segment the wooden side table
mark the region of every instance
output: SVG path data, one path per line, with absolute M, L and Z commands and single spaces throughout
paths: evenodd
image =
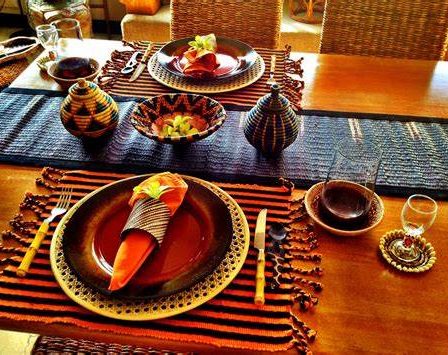
M 325 5 L 325 0 L 288 0 L 289 16 L 294 20 L 300 22 L 311 24 L 316 24 L 322 22 L 322 16 L 316 16 L 316 12 L 323 13 Z

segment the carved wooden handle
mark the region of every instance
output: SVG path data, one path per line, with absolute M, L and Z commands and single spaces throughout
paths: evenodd
M 22 261 L 16 272 L 19 277 L 25 277 L 34 258 L 37 253 L 40 246 L 42 242 L 46 235 L 49 228 L 49 221 L 44 221 L 41 225 L 26 253 L 22 260 Z
M 265 302 L 264 292 L 265 282 L 265 257 L 264 250 L 260 249 L 259 252 L 257 261 L 256 282 L 256 286 L 255 299 L 254 297 L 255 304 L 259 305 L 263 305 Z

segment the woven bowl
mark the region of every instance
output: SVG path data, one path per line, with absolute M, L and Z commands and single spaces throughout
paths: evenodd
M 319 210 L 319 202 L 324 183 L 323 181 L 314 185 L 306 192 L 304 200 L 306 210 L 311 219 L 320 226 L 334 235 L 343 236 L 357 236 L 366 233 L 379 225 L 384 216 L 384 206 L 380 197 L 375 192 L 373 197 L 371 207 L 364 225 L 360 229 L 352 230 L 345 230 L 336 228 L 330 225 L 325 221 L 323 219 Z M 347 184 L 355 184 L 351 183 L 347 182 Z
M 67 90 L 81 79 L 84 79 L 88 81 L 93 81 L 100 72 L 100 66 L 98 62 L 93 58 L 89 58 L 89 62 L 92 73 L 86 76 L 81 76 L 77 78 L 65 79 L 67 78 L 58 77 L 56 73 L 59 61 L 54 62 L 48 67 L 47 71 L 48 75 L 60 85 L 63 90 Z M 63 58 L 66 59 L 75 59 L 78 57 L 71 57 L 69 58 Z
M 178 94 L 168 94 L 153 97 L 142 102 L 135 108 L 131 116 L 131 121 L 134 127 L 142 134 L 151 139 L 164 143 L 174 144 L 191 143 L 207 137 L 221 127 L 227 117 L 226 111 L 220 103 L 208 97 L 201 95 L 180 93 Z M 204 128 L 194 134 L 174 137 L 160 135 L 159 130 L 161 127 L 160 122 L 167 118 L 171 118 L 177 115 L 187 115 L 205 121 Z

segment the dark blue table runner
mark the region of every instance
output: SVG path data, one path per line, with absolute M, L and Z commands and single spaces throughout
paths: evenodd
M 126 98 L 117 98 L 120 109 L 120 122 L 113 135 L 107 138 L 93 141 L 84 141 L 70 135 L 61 124 L 59 110 L 63 98 L 60 93 L 8 89 L 0 93 L 0 161 L 13 164 L 46 165 L 71 169 L 85 168 L 135 172 L 139 173 L 169 170 L 216 180 L 269 183 L 282 176 L 292 179 L 299 187 L 308 187 L 313 183 L 324 179 L 332 159 L 334 142 L 346 137 L 361 135 L 374 139 L 383 145 L 384 152 L 377 182 L 377 190 L 382 193 L 405 195 L 416 192 L 428 193 L 439 198 L 448 198 L 448 125 L 434 118 L 428 122 L 410 117 L 393 118 L 379 115 L 347 114 L 324 112 L 308 112 L 302 115 L 299 138 L 276 159 L 264 157 L 247 142 L 243 134 L 242 123 L 245 113 L 227 108 L 229 116 L 222 128 L 208 138 L 190 145 L 174 146 L 155 142 L 139 134 L 132 126 L 128 118 L 138 99 Z

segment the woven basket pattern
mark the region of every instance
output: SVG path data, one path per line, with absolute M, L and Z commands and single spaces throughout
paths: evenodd
M 26 69 L 29 64 L 28 60 L 22 58 L 22 60 L 0 64 L 0 89 L 8 86 Z
M 444 0 L 427 1 L 423 0 L 399 0 L 393 1 L 379 0 L 346 1 L 338 0 L 327 0 L 324 16 L 321 40 L 320 52 L 353 55 L 360 55 L 414 59 L 443 60 L 447 47 L 448 23 L 448 1 Z
M 169 355 L 177 353 L 166 350 L 158 350 L 148 347 L 140 347 L 132 345 L 110 344 L 97 342 L 86 340 L 44 336 L 39 337 L 34 346 L 32 353 L 34 355 L 49 354 L 78 354 L 82 353 L 89 354 L 91 353 L 98 354 L 159 354 Z
M 283 0 L 198 0 L 194 1 L 188 0 L 171 0 L 171 39 L 178 39 L 193 36 L 198 34 L 203 35 L 210 33 L 214 33 L 218 36 L 236 38 L 255 47 L 272 48 L 274 49 L 279 47 L 280 27 L 282 14 Z

